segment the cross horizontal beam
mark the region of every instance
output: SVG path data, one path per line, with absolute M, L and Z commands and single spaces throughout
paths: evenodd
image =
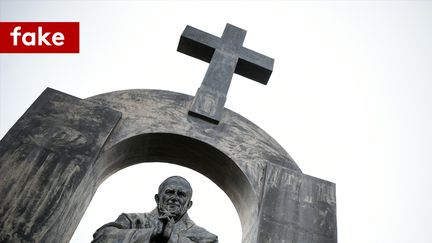
M 209 67 L 200 88 L 199 88 L 195 97 L 189 113 L 205 119 L 209 121 L 217 124 L 220 120 L 226 99 L 226 96 L 234 73 L 241 75 L 263 84 L 267 84 L 273 69 L 274 59 L 268 57 L 242 46 L 246 35 L 246 31 L 228 23 L 221 38 L 187 25 L 180 39 L 177 51 L 210 63 Z

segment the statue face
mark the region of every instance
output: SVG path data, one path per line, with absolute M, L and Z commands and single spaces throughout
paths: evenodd
M 185 179 L 181 178 L 173 177 L 168 179 L 162 183 L 158 193 L 155 197 L 156 201 L 158 205 L 159 214 L 166 215 L 171 215 L 175 221 L 179 220 L 183 215 L 192 205 L 191 197 L 192 195 L 192 190 L 189 184 Z

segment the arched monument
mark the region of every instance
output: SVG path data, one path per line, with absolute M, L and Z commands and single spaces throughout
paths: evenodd
M 98 187 L 106 178 L 121 169 L 136 163 L 158 161 L 178 164 L 198 171 L 216 183 L 231 199 L 240 217 L 243 232 L 242 243 L 276 243 L 280 242 L 301 243 L 337 243 L 335 187 L 333 183 L 303 174 L 299 167 L 284 149 L 264 131 L 237 113 L 224 108 L 225 99 L 233 73 L 237 73 L 265 84 L 270 76 L 273 64 L 272 59 L 242 47 L 245 31 L 228 24 L 221 39 L 188 26 L 183 33 L 179 45 L 180 51 L 210 63 L 209 69 L 195 97 L 174 92 L 158 90 L 129 90 L 112 92 L 84 99 L 80 99 L 49 88 L 48 87 L 0 141 L 0 242 L 68 242 L 72 235 Z

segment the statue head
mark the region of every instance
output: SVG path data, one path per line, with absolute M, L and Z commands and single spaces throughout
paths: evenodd
M 157 204 L 157 208 L 160 216 L 164 215 L 173 218 L 177 222 L 187 211 L 192 205 L 191 196 L 192 198 L 192 189 L 188 181 L 182 177 L 178 176 L 173 176 L 168 178 L 161 183 L 159 187 L 158 194 L 155 195 L 155 199 Z

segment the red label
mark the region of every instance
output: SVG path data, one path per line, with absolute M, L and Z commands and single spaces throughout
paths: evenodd
M 79 22 L 0 22 L 0 53 L 79 53 Z

